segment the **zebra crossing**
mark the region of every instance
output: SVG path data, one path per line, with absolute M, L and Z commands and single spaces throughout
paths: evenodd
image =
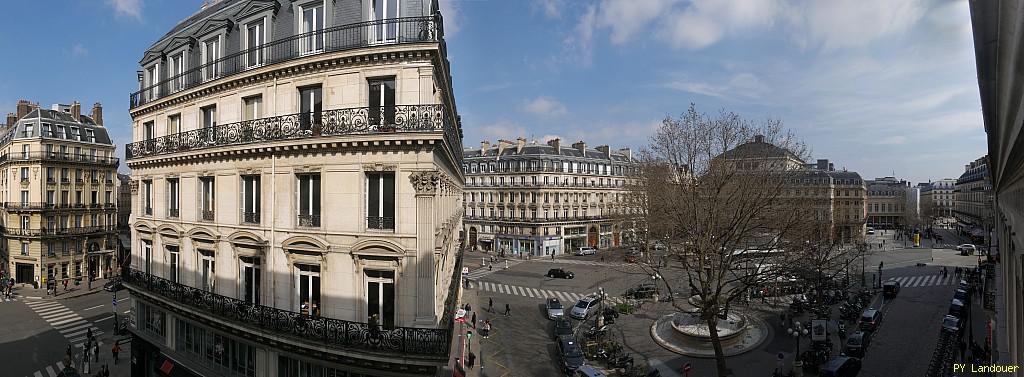
M 48 365 L 43 369 L 34 372 L 33 377 L 54 377 L 58 376 L 65 367 L 64 361 L 58 361 L 52 365 Z
M 580 299 L 589 295 L 597 295 L 597 291 L 587 294 L 581 294 L 570 292 L 543 289 L 504 284 L 487 282 L 480 282 L 478 285 L 479 290 L 517 296 L 542 299 L 551 298 L 557 298 L 568 305 Z M 612 304 L 616 304 L 620 302 L 622 298 L 616 297 L 608 297 L 608 302 Z
M 901 288 L 925 287 L 929 286 L 952 285 L 957 283 L 958 279 L 951 274 L 944 278 L 940 275 L 934 274 L 936 275 L 928 275 L 906 276 L 896 277 L 892 279 L 900 283 Z
M 618 267 L 630 265 L 633 263 L 617 262 L 606 262 L 590 260 L 564 259 L 566 258 L 552 260 L 550 259 L 539 258 L 532 261 L 562 264 L 590 265 L 593 266 Z
M 84 348 L 84 343 L 87 337 L 88 330 L 92 328 L 92 333 L 96 339 L 104 332 L 88 321 L 58 302 L 41 300 L 39 301 L 26 301 L 25 303 L 43 319 L 47 322 L 77 348 Z M 102 346 L 102 342 L 98 343 Z
M 19 301 L 18 298 L 20 297 L 16 296 L 13 296 L 9 298 L 5 296 L 0 296 L 0 302 L 14 302 Z

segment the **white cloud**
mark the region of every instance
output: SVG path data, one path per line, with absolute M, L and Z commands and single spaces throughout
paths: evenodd
M 691 81 L 684 77 L 667 80 L 662 86 L 675 90 L 687 92 L 733 101 L 738 101 L 760 99 L 770 91 L 770 87 L 753 73 L 743 72 L 734 75 L 726 82 L 722 84 L 717 84 Z
M 590 5 L 586 9 L 578 21 L 573 33 L 567 36 L 563 42 L 567 50 L 564 55 L 578 57 L 580 63 L 585 66 L 589 66 L 592 58 L 592 46 L 593 34 L 596 27 L 596 18 L 597 10 L 594 5 Z
M 445 37 L 453 37 L 460 31 L 460 10 L 457 4 L 456 0 L 439 0 L 439 7 L 444 19 L 444 29 Z
M 904 31 L 917 22 L 924 14 L 924 9 L 918 0 L 895 1 L 885 0 L 836 0 L 834 1 L 817 1 L 805 3 L 804 11 L 796 20 L 792 34 L 798 42 L 812 47 L 819 46 L 825 49 L 862 46 L 882 37 Z
M 137 20 L 141 20 L 142 16 L 142 9 L 143 7 L 142 0 L 106 0 L 106 3 L 113 8 L 118 15 L 136 19 Z
M 528 134 L 527 130 L 519 124 L 509 120 L 501 120 L 490 124 L 485 124 L 474 128 L 473 133 L 482 138 L 482 140 L 489 140 L 493 144 L 500 139 L 511 140 L 521 136 Z
M 882 138 L 877 140 L 875 144 L 884 145 L 895 145 L 904 144 L 907 140 L 905 136 L 896 135 Z
M 72 56 L 77 57 L 83 57 L 87 55 L 89 51 L 86 49 L 82 43 L 76 43 L 71 47 L 71 52 Z
M 564 6 L 564 0 L 536 0 L 535 4 L 544 14 L 548 18 L 553 19 L 557 19 L 561 18 L 562 14 L 562 10 Z
M 647 26 L 651 26 L 651 21 L 665 14 L 663 13 L 679 0 L 604 0 L 600 5 L 600 26 L 611 28 L 611 42 L 618 44 L 628 40 Z
M 522 110 L 532 114 L 546 117 L 563 115 L 567 113 L 565 105 L 552 98 L 541 96 L 527 102 L 522 106 Z

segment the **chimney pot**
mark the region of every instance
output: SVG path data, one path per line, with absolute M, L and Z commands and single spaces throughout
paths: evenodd
M 33 107 L 32 103 L 23 99 L 18 101 L 16 108 L 17 115 L 17 119 L 20 120 L 26 116 L 32 111 Z
M 518 154 L 522 154 L 523 148 L 525 147 L 526 143 L 526 139 L 521 137 L 518 137 L 516 143 L 516 153 Z
M 611 148 L 607 145 L 600 145 L 602 146 L 597 146 L 595 149 L 599 151 L 604 153 L 605 157 L 609 159 L 611 158 L 610 149 Z
M 97 102 L 93 105 L 91 113 L 91 117 L 96 124 L 100 126 L 104 125 L 103 124 L 102 113 L 102 107 L 101 103 Z
M 17 121 L 17 115 L 14 113 L 8 113 L 7 116 L 6 121 L 6 125 L 8 128 L 13 126 Z
M 486 156 L 487 152 L 490 147 L 490 145 L 489 141 L 485 140 L 483 141 L 481 141 L 481 156 Z
M 764 141 L 764 136 L 762 135 L 755 135 L 754 138 L 754 142 L 761 143 L 765 142 Z
M 573 144 L 572 147 L 579 150 L 584 156 L 585 158 L 586 148 L 586 143 L 581 140 L 576 143 Z
M 80 122 L 81 109 L 81 105 L 78 101 L 74 101 L 72 105 L 71 106 L 71 114 L 73 119 Z
M 547 141 L 547 145 L 548 145 L 554 148 L 556 153 L 560 155 L 560 139 L 558 138 L 554 138 L 552 139 Z

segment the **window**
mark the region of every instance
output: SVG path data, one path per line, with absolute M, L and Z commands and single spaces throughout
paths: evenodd
M 24 182 L 28 182 L 29 180 L 29 168 L 27 167 L 22 167 L 20 170 L 21 181 Z M 48 168 L 48 173 L 53 171 L 52 168 Z
M 298 311 L 307 315 L 319 315 L 320 293 L 320 266 L 316 265 L 296 264 L 295 266 L 298 271 L 296 275 L 296 291 L 298 298 L 297 302 L 298 306 Z
M 87 141 L 91 142 L 95 142 L 95 135 L 93 130 L 91 129 L 86 129 L 86 133 Z
M 212 128 L 216 127 L 217 122 L 216 117 L 216 105 L 210 105 L 201 108 L 202 120 L 202 125 L 205 129 L 212 130 Z M 212 137 L 212 133 L 211 135 L 208 137 Z
M 389 329 L 394 327 L 395 307 L 394 276 L 394 271 L 365 270 L 365 278 L 366 284 L 366 295 L 368 323 L 372 326 L 377 325 Z
M 154 122 L 150 121 L 151 122 L 145 122 L 143 125 L 143 134 L 144 140 L 150 140 L 154 138 Z
M 24 145 L 22 145 L 22 158 L 25 159 L 29 159 L 30 157 L 30 149 L 31 149 L 30 145 L 26 144 Z
M 313 174 L 302 174 L 298 175 L 298 188 L 297 192 L 298 198 L 298 222 L 299 226 L 310 227 L 320 227 L 320 174 L 315 173 Z
M 167 246 L 168 256 L 168 272 L 167 279 L 175 283 L 179 283 L 179 248 L 176 246 Z
M 374 25 L 372 30 L 374 41 L 378 43 L 393 42 L 397 39 L 397 23 L 391 22 L 385 22 L 385 20 L 399 18 L 399 13 L 398 0 L 371 0 L 371 13 L 369 19 L 377 22 L 371 23 Z
M 393 172 L 374 172 L 366 174 L 367 180 L 367 228 L 384 230 L 387 229 L 394 229 L 395 219 L 395 176 Z
M 171 71 L 170 73 L 172 78 L 176 78 L 171 83 L 173 92 L 184 88 L 184 81 L 185 77 L 182 75 L 185 71 L 185 53 L 184 51 L 179 54 L 174 55 L 169 58 L 169 62 Z
M 202 285 L 202 289 L 208 291 L 212 292 L 214 288 L 215 278 L 215 261 L 213 252 L 208 250 L 199 250 L 200 256 L 200 281 Z
M 168 217 L 173 218 L 179 217 L 179 190 L 179 181 L 176 177 L 167 179 L 168 185 Z
M 158 66 L 159 65 L 155 64 L 146 69 L 145 79 L 146 77 L 146 84 L 148 88 L 149 86 L 148 96 L 151 100 L 159 97 L 159 93 L 158 89 L 156 85 L 159 81 L 159 75 Z
M 248 52 L 246 54 L 246 63 L 248 68 L 257 67 L 263 63 L 263 49 L 259 47 L 264 44 L 264 20 L 260 19 L 259 21 L 251 23 L 246 26 L 245 42 L 245 48 Z
M 26 256 L 30 255 L 29 254 L 29 243 L 23 242 L 21 244 L 21 255 Z
M 300 32 L 303 36 L 300 41 L 301 53 L 305 54 L 316 53 L 323 50 L 324 43 L 322 30 L 324 29 L 324 7 L 321 2 L 320 4 L 305 6 L 301 8 L 301 28 Z
M 179 133 L 181 130 L 181 117 L 179 113 L 174 115 L 168 116 L 167 121 L 167 135 L 171 135 Z
M 202 61 L 204 66 L 204 78 L 207 80 L 216 79 L 219 73 L 219 64 L 217 61 L 220 57 L 220 37 L 219 36 L 202 41 L 202 53 L 203 57 Z
M 27 206 L 29 201 L 29 191 L 27 190 L 22 190 L 21 193 L 21 203 L 23 206 Z
M 245 302 L 260 305 L 260 282 L 261 278 L 260 269 L 260 258 L 256 257 L 240 257 L 240 295 Z
M 383 126 L 393 126 L 395 113 L 395 82 L 394 78 L 387 78 L 385 79 L 374 79 L 368 81 L 369 103 L 369 120 L 370 125 Z
M 55 204 L 55 191 L 53 190 L 47 190 L 46 193 L 46 204 L 51 205 Z
M 71 138 L 72 140 L 81 141 L 81 139 L 78 127 L 69 127 L 69 128 L 71 132 Z
M 262 97 L 258 95 L 256 96 L 247 97 L 243 99 L 243 120 L 253 120 L 257 119 L 261 117 L 262 103 Z
M 134 301 L 137 303 L 138 313 L 141 318 L 138 322 L 142 324 L 144 329 L 149 332 L 162 338 L 165 332 L 164 325 L 165 313 L 149 305 L 143 303 L 139 301 Z
M 152 215 L 152 180 L 143 180 L 142 183 L 142 194 L 141 196 L 143 201 L 142 205 L 144 209 L 145 215 Z
M 152 268 L 152 247 L 153 245 L 151 240 L 142 240 L 143 247 L 144 261 L 144 265 L 143 267 L 146 274 L 151 274 Z
M 300 101 L 300 125 L 302 130 L 311 131 L 315 134 L 319 134 L 320 126 L 320 121 L 322 110 L 322 90 L 320 86 L 313 86 L 299 89 Z
M 201 216 L 202 220 L 210 221 L 214 220 L 215 200 L 215 177 L 199 177 L 200 185 L 200 191 L 201 195 L 200 200 L 200 207 L 202 212 Z
M 42 123 L 41 136 L 46 137 L 51 137 L 53 136 L 51 132 L 51 125 L 47 123 Z
M 246 223 L 260 223 L 260 193 L 260 175 L 244 175 L 242 178 L 242 221 Z

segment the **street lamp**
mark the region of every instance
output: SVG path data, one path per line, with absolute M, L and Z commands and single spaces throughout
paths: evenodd
M 802 375 L 802 371 L 803 363 L 800 359 L 800 341 L 802 337 L 806 337 L 809 332 L 803 327 L 799 321 L 795 321 L 792 328 L 787 329 L 787 333 L 796 340 L 796 351 L 793 363 L 793 373 L 796 377 Z

